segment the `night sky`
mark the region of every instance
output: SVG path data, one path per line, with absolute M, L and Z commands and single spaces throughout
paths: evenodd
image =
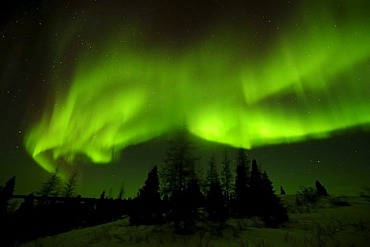
M 123 181 L 129 196 L 134 196 L 153 165 L 160 165 L 169 138 L 174 130 L 185 123 L 197 142 L 200 166 L 207 171 L 207 160 L 213 152 L 219 161 L 226 149 L 233 160 L 238 147 L 247 148 L 250 159 L 255 158 L 268 173 L 277 189 L 282 185 L 288 193 L 294 193 L 302 186 L 313 186 L 316 179 L 320 180 L 330 192 L 337 194 L 358 194 L 364 186 L 370 185 L 370 39 L 370 1 L 119 1 L 18 1 L 2 6 L 0 37 L 0 81 L 0 184 L 17 175 L 16 194 L 26 194 L 36 191 L 55 168 L 59 166 L 62 176 L 67 176 L 74 168 L 80 172 L 77 192 L 85 196 L 98 196 L 103 189 L 114 197 Z

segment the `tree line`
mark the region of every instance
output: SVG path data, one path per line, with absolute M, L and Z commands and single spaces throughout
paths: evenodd
M 205 179 L 196 154 L 195 142 L 183 127 L 169 140 L 168 147 L 161 166 L 154 166 L 149 172 L 144 184 L 139 190 L 135 198 L 124 198 L 124 188 L 122 184 L 116 199 L 108 198 L 103 190 L 99 199 L 76 196 L 76 187 L 78 176 L 77 172 L 72 173 L 64 187 L 60 189 L 61 182 L 57 170 L 43 183 L 39 191 L 26 196 L 18 209 L 14 211 L 10 210 L 9 202 L 14 193 L 15 177 L 11 178 L 4 186 L 0 187 L 0 221 L 5 231 L 0 243 L 13 243 L 17 241 L 23 241 L 67 231 L 77 228 L 104 223 L 127 215 L 131 225 L 173 223 L 174 231 L 181 234 L 190 234 L 200 229 L 198 222 L 205 221 L 211 221 L 219 224 L 219 230 L 223 229 L 228 218 L 233 217 L 239 218 L 256 216 L 262 219 L 266 227 L 276 227 L 288 219 L 287 209 L 276 194 L 267 172 L 262 170 L 255 160 L 249 160 L 245 149 L 239 148 L 236 155 L 236 167 L 232 167 L 232 161 L 226 152 L 222 154 L 221 171 L 217 170 L 217 163 L 213 154 L 209 159 Z
M 38 192 L 23 196 L 13 195 L 16 177 L 12 177 L 5 185 L 0 187 L 0 226 L 2 230 L 0 232 L 0 246 L 14 246 L 18 243 L 46 236 L 57 234 L 78 228 L 96 225 L 115 220 L 128 213 L 132 200 L 117 197 L 117 199 L 107 198 L 104 190 L 99 198 L 84 198 L 80 195 L 68 194 L 59 195 L 50 192 L 55 192 L 54 178 L 55 174 L 54 172 L 47 181 L 43 184 Z M 12 206 L 10 202 L 14 198 L 21 198 L 24 200 L 16 210 L 12 210 Z M 47 190 L 52 194 L 45 194 Z
M 251 217 L 256 216 L 261 218 L 267 227 L 275 227 L 288 219 L 287 211 L 280 199 L 276 194 L 266 171 L 262 171 L 255 160 L 249 161 L 245 149 L 238 149 L 235 173 L 231 166 L 232 162 L 225 151 L 223 155 L 221 172 L 218 171 L 214 155 L 210 157 L 206 175 L 206 179 L 202 179 L 197 164 L 198 158 L 195 154 L 195 146 L 185 129 L 181 129 L 169 142 L 169 146 L 165 154 L 160 172 L 156 166 L 150 171 L 144 185 L 139 191 L 137 196 L 133 201 L 136 209 L 130 213 L 130 224 L 156 224 L 166 222 L 173 222 L 175 232 L 186 234 L 197 231 L 197 221 L 207 220 L 217 222 L 221 230 L 229 217 Z

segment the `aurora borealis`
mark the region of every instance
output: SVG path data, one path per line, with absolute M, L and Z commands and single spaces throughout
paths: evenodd
M 233 1 L 229 2 L 207 1 L 201 4 L 191 1 L 179 1 L 175 4 L 164 1 L 109 2 L 89 1 L 89 4 L 69 3 L 56 5 L 43 2 L 36 7 L 28 6 L 27 11 L 11 16 L 4 25 L 2 52 L 6 59 L 0 64 L 5 71 L 2 77 L 4 92 L 14 83 L 29 77 L 33 86 L 28 85 L 29 95 L 26 110 L 16 119 L 27 122 L 21 135 L 25 151 L 45 170 L 51 172 L 57 167 L 75 165 L 83 157 L 95 164 L 107 164 L 118 158 L 125 148 L 152 140 L 173 130 L 185 122 L 191 133 L 204 140 L 250 149 L 331 138 L 333 134 L 355 128 L 364 133 L 368 133 L 370 121 L 370 28 L 369 4 L 364 1 L 315 2 L 311 3 L 283 1 L 253 3 Z M 15 43 L 11 36 L 19 33 Z M 16 74 L 26 73 L 24 77 Z

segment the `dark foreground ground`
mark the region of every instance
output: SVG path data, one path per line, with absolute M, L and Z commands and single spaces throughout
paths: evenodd
M 329 203 L 329 199 L 323 199 L 315 206 L 308 206 L 297 208 L 293 207 L 294 196 L 287 195 L 283 199 L 289 207 L 290 220 L 277 229 L 271 229 L 263 228 L 263 224 L 258 218 L 246 219 L 229 219 L 221 233 L 217 229 L 217 225 L 208 222 L 198 223 L 202 230 L 192 235 L 183 236 L 173 233 L 171 223 L 158 226 L 129 226 L 127 217 L 114 222 L 87 228 L 75 230 L 54 236 L 46 237 L 18 245 L 24 247 L 36 246 L 49 247 L 57 247 L 110 246 L 126 246 L 130 247 L 137 246 L 162 246 L 183 247 L 187 246 L 208 247 L 226 246 L 230 247 L 271 246 L 278 247 L 301 246 L 324 247 L 369 246 L 370 240 L 370 201 L 359 197 L 347 197 L 343 199 L 349 202 L 351 206 L 333 206 Z

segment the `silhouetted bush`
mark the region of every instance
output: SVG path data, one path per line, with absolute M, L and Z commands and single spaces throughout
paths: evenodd
M 360 192 L 360 197 L 365 198 L 368 200 L 370 200 L 370 186 L 366 186 L 362 189 L 364 190 Z
M 316 204 L 318 200 L 318 196 L 316 191 L 314 188 L 310 187 L 304 187 L 301 191 L 297 192 L 296 197 L 296 205 L 299 206 L 303 205 L 304 204 Z

